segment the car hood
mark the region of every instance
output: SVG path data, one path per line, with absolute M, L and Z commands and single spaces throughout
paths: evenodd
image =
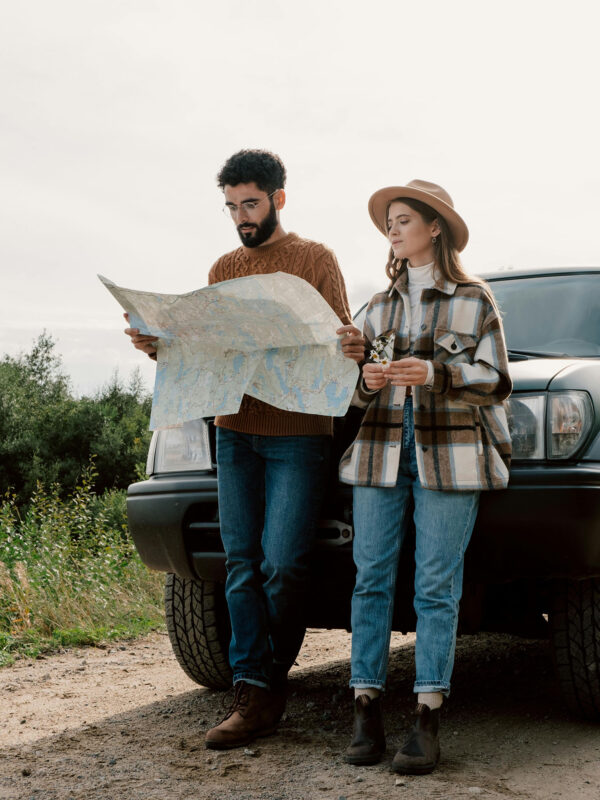
M 526 360 L 510 362 L 509 368 L 513 384 L 513 390 L 522 392 L 527 391 L 542 391 L 547 389 L 552 381 L 563 371 L 569 367 L 578 363 L 579 359 L 545 358 L 533 358 Z

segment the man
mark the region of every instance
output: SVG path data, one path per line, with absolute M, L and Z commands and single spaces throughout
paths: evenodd
M 220 526 L 227 567 L 226 596 L 233 630 L 229 653 L 235 691 L 233 702 L 223 721 L 206 733 L 207 748 L 226 749 L 247 745 L 253 738 L 274 732 L 284 711 L 287 674 L 299 651 L 304 635 L 304 610 L 307 587 L 308 563 L 323 488 L 326 483 L 333 425 L 330 417 L 284 411 L 245 395 L 238 413 L 216 418 Z M 344 355 L 358 362 L 364 358 L 364 339 L 351 322 L 344 282 L 334 254 L 325 246 L 283 231 L 279 215 L 285 204 L 285 168 L 278 156 L 263 150 L 242 150 L 228 159 L 218 175 L 218 184 L 225 194 L 225 210 L 233 220 L 243 246 L 219 258 L 209 272 L 209 284 L 255 274 L 290 273 L 307 280 L 322 294 L 345 325 L 336 332 L 343 336 L 342 345 Z M 155 358 L 155 338 L 142 335 L 136 329 L 126 329 L 135 346 Z

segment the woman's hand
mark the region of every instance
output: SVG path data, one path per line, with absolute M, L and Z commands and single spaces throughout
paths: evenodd
M 336 330 L 336 334 L 343 336 L 341 343 L 342 352 L 344 356 L 353 360 L 359 363 L 364 360 L 365 340 L 360 330 L 353 325 L 346 325 Z
M 362 369 L 362 376 L 366 385 L 369 390 L 378 390 L 382 388 L 386 385 L 388 379 L 383 365 L 375 363 L 365 363 Z
M 385 369 L 385 373 L 389 382 L 395 386 L 407 386 L 424 385 L 426 381 L 428 373 L 427 362 L 421 359 L 413 357 L 409 357 L 396 361 L 389 362 Z

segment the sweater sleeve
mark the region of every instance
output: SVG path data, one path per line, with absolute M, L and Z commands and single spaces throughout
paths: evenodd
M 351 318 L 344 279 L 334 253 L 323 245 L 317 245 L 313 250 L 314 267 L 313 271 L 314 279 L 313 284 L 333 309 L 344 325 L 351 323 Z

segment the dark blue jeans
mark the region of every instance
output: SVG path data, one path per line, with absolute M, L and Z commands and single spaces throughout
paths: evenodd
M 229 656 L 235 682 L 242 680 L 268 688 L 274 673 L 285 673 L 294 662 L 303 640 L 309 557 L 313 543 L 315 526 L 327 478 L 331 439 L 326 436 L 267 436 L 244 434 L 222 428 L 217 428 L 217 453 L 220 525 L 227 565 L 226 597 L 232 625 L 232 635 Z

